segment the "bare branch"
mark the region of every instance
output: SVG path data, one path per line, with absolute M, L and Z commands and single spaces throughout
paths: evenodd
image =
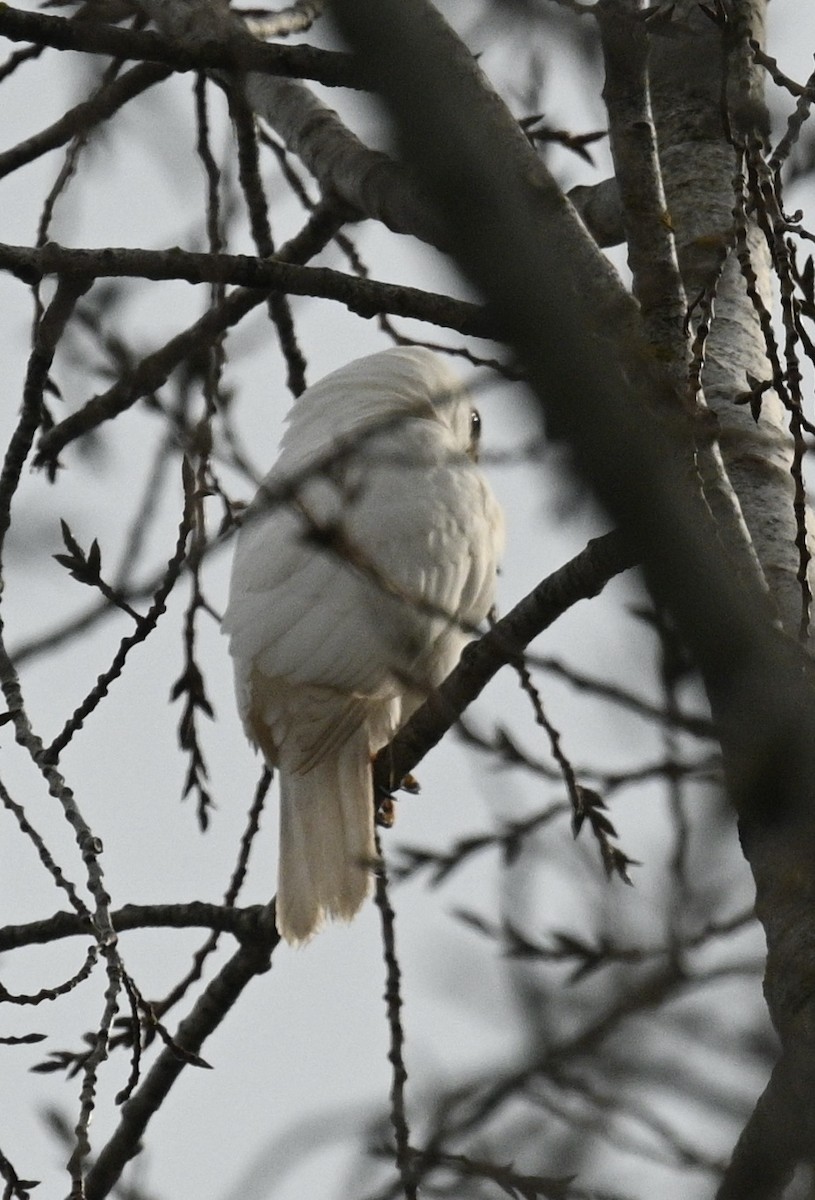
M 224 1019 L 252 979 L 269 969 L 271 955 L 279 940 L 275 924 L 273 905 L 259 911 L 253 933 L 227 962 L 201 995 L 190 1014 L 179 1025 L 173 1041 L 188 1054 L 198 1055 L 205 1041 Z M 108 1195 L 127 1164 L 138 1151 L 144 1132 L 184 1068 L 187 1061 L 169 1048 L 165 1048 L 137 1090 L 124 1106 L 119 1125 L 87 1174 L 84 1187 L 87 1200 L 99 1200 Z
M 89 130 L 110 117 L 132 99 L 171 75 L 170 68 L 141 64 L 104 86 L 90 98 L 71 109 L 52 125 L 0 154 L 0 179 L 52 150 L 67 143 L 70 139 Z M 5 13 L 0 9 L 0 24 Z
M 193 43 L 169 40 L 151 31 L 126 30 L 106 23 L 71 20 L 17 9 L 4 5 L 0 11 L 0 35 L 12 41 L 28 41 L 62 50 L 69 50 L 162 64 L 178 72 L 218 69 L 263 72 L 297 78 L 311 78 L 329 86 L 358 88 L 357 71 L 349 55 L 307 46 L 280 46 L 259 41 L 244 31 L 244 36 L 239 36 L 240 24 L 236 21 L 236 35 L 224 42 L 203 37 Z
M 684 379 L 688 347 L 683 325 L 687 308 L 661 176 L 647 78 L 648 36 L 642 10 L 628 0 L 601 0 L 594 9 L 599 24 L 606 73 L 603 95 L 609 114 L 609 133 L 635 295 L 640 303 L 645 331 L 653 350 L 676 377 Z
M 185 488 L 185 504 L 178 530 L 174 551 L 165 569 L 160 584 L 144 617 L 139 616 L 135 632 L 123 639 L 109 668 L 99 676 L 94 686 L 66 723 L 62 730 L 42 752 L 43 760 L 55 764 L 75 734 L 108 693 L 111 683 L 120 676 L 127 658 L 132 649 L 143 642 L 155 628 L 159 619 L 166 609 L 167 600 L 181 573 L 187 552 L 187 544 L 191 528 L 191 514 L 190 489 L 188 484 Z M 182 473 L 187 483 L 191 468 L 185 459 L 182 465 Z
M 205 928 L 233 934 L 240 940 L 251 935 L 261 912 L 261 905 L 241 909 L 226 905 L 191 901 L 186 903 L 145 905 L 129 904 L 111 912 L 111 923 L 118 933 L 146 928 Z M 60 911 L 52 917 L 22 925 L 8 926 L 0 929 L 0 953 L 26 946 L 46 945 L 65 938 L 92 935 L 91 916 Z
M 382 310 L 444 326 L 478 337 L 494 337 L 498 333 L 487 316 L 477 305 L 417 289 L 354 277 L 326 268 L 309 268 L 275 260 L 262 261 L 248 256 L 216 255 L 171 249 L 159 251 L 107 248 L 103 250 L 69 249 L 50 243 L 38 249 L 0 244 L 0 267 L 30 281 L 54 274 L 85 280 L 109 277 L 129 277 L 162 280 L 180 279 L 192 283 L 233 283 L 256 289 L 274 289 L 297 295 L 318 296 L 336 300 L 363 317 L 373 317 Z
M 611 578 L 634 565 L 636 560 L 615 532 L 591 541 L 581 553 L 541 583 L 509 613 L 477 641 L 466 647 L 460 663 L 434 695 L 427 700 L 401 729 L 389 746 L 378 753 L 374 766 L 374 780 L 379 790 L 390 792 L 440 740 L 464 710 L 479 694 L 501 667 L 513 661 L 531 641 L 578 601 L 598 594 Z
M 395 914 L 390 900 L 387 870 L 383 860 L 376 871 L 375 901 L 380 914 L 386 974 L 385 999 L 390 1039 L 389 1058 L 392 1069 L 390 1113 L 396 1148 L 396 1161 L 400 1176 L 405 1200 L 417 1200 L 417 1185 L 414 1177 L 410 1139 L 410 1130 L 406 1111 L 405 1090 L 408 1078 L 404 1055 L 404 1031 L 401 1012 L 402 1008 L 401 971 L 396 949 Z M 377 852 L 381 859 L 381 846 L 377 835 Z

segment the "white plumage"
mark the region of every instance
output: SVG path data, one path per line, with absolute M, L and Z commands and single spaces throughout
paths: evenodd
M 479 420 L 460 382 L 439 357 L 420 347 L 395 348 L 352 362 L 306 390 L 293 404 L 278 458 L 248 511 L 237 542 L 225 625 L 234 662 L 239 709 L 248 736 L 280 774 L 281 804 L 277 923 L 283 937 L 295 944 L 307 941 L 327 916 L 350 920 L 368 894 L 375 854 L 370 760 L 423 699 L 455 666 L 472 626 L 484 619 L 493 602 L 496 568 L 503 541 L 502 513 L 475 461 Z M 285 482 L 297 482 L 292 498 L 279 502 Z

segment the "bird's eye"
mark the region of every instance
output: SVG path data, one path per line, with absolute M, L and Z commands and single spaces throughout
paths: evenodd
M 470 416 L 470 434 L 472 443 L 477 444 L 480 439 L 481 433 L 481 418 L 478 410 L 472 408 Z

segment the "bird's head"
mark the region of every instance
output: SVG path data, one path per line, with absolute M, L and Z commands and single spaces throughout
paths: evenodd
M 472 460 L 477 460 L 481 426 L 480 417 L 460 379 L 441 357 L 425 347 L 399 346 L 353 361 L 326 376 L 306 390 L 295 402 L 287 418 L 288 426 L 281 445 L 281 462 L 285 457 L 288 466 L 298 465 L 304 460 L 324 454 L 339 444 L 358 435 L 363 439 L 393 434 L 393 442 L 398 445 L 400 424 L 409 422 L 413 431 L 421 431 L 420 421 L 432 422 L 433 430 L 427 430 L 438 444 L 439 425 L 444 426 L 443 446 L 447 454 L 467 454 Z

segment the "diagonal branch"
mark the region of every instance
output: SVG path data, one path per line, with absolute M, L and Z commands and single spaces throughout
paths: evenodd
M 140 1086 L 123 1107 L 119 1125 L 88 1172 L 85 1182 L 85 1200 L 102 1200 L 113 1188 L 127 1164 L 138 1152 L 145 1129 L 160 1107 L 191 1056 L 197 1056 L 206 1040 L 225 1018 L 250 981 L 269 969 L 271 955 L 279 940 L 274 920 L 274 906 L 270 905 L 258 912 L 254 935 L 246 940 L 226 963 L 201 995 L 190 1014 L 181 1022 L 170 1046 L 165 1047 Z M 185 1052 L 184 1057 L 177 1052 L 176 1046 Z
M 0 154 L 0 179 L 67 142 L 73 137 L 86 132 L 94 125 L 110 117 L 122 106 L 154 85 L 171 76 L 171 68 L 150 64 L 140 64 L 106 85 L 88 99 L 76 105 L 51 125 Z M 0 24 L 3 18 L 3 10 L 0 8 Z
M 580 600 L 596 596 L 612 578 L 635 565 L 636 560 L 617 533 L 612 532 L 593 540 L 573 559 L 544 580 L 488 632 L 465 649 L 460 663 L 440 687 L 416 712 L 390 743 L 378 753 L 374 766 L 374 780 L 378 791 L 390 792 L 440 740 L 501 667 L 517 659 L 528 644 Z

